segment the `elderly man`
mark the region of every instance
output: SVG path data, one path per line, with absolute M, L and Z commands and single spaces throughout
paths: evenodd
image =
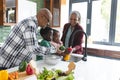
M 47 26 L 51 20 L 52 19 L 52 15 L 50 11 L 48 9 L 44 8 L 40 10 L 35 16 L 27 18 L 20 22 L 16 25 L 14 26 L 6 40 L 2 46 L 0 50 L 0 69 L 5 69 L 17 66 L 23 61 L 25 61 L 29 62 L 32 58 L 32 53 L 39 54 L 46 54 L 50 52 L 50 49 L 45 47 L 38 46 L 38 42 L 36 36 L 38 26 L 42 27 L 43 28 Z

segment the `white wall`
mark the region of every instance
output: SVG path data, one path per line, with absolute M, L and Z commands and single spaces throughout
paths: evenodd
M 25 0 L 18 0 L 18 22 L 19 22 L 24 19 L 29 17 L 32 16 L 36 15 L 37 11 L 37 4 L 33 2 Z M 34 60 L 35 60 L 36 56 L 34 53 L 33 55 L 32 55 Z
M 37 9 L 36 11 L 37 7 L 36 9 L 37 6 L 36 3 L 30 1 L 24 0 L 18 0 L 18 22 L 19 22 L 24 19 L 28 17 L 36 15 Z
M 61 7 L 61 28 L 63 28 L 64 24 L 67 23 L 68 23 L 69 11 L 69 0 L 66 0 L 66 5 L 63 4 Z

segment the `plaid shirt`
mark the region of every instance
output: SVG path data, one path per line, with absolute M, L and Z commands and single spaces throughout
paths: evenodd
M 38 25 L 36 16 L 32 17 L 25 19 L 16 25 L 15 25 L 11 31 L 11 32 L 2 46 L 0 50 L 0 67 L 4 67 L 9 68 L 16 66 L 17 66 L 22 62 L 20 61 L 25 61 L 29 62 L 32 58 L 32 53 L 39 54 L 46 54 L 50 52 L 50 49 L 45 47 L 38 46 L 38 42 L 36 37 L 37 31 L 37 27 Z

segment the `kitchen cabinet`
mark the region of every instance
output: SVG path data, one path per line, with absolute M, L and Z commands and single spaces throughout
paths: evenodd
M 56 28 L 61 28 L 65 25 L 64 24 L 68 22 L 69 16 L 69 0 L 44 0 L 44 7 L 49 9 L 52 13 L 53 16 L 51 24 L 51 27 Z
M 44 0 L 44 7 L 49 9 L 53 15 L 52 21 L 51 24 L 52 27 L 60 27 L 60 5 L 61 7 L 60 1 L 62 0 Z
M 5 5 L 2 4 L 4 4 L 4 0 L 0 0 L 0 24 L 3 24 L 4 18 L 4 9 Z
M 0 0 L 0 25 L 12 25 L 16 23 L 17 21 L 17 10 L 18 6 L 17 8 L 18 0 Z
M 111 58 L 120 59 L 120 49 L 119 51 L 117 50 L 110 50 L 104 49 L 92 48 L 88 47 L 87 50 L 88 55 L 93 55 L 103 57 Z
M 31 1 L 25 0 L 0 0 L 0 25 L 4 26 L 2 25 L 12 26 L 26 18 L 32 16 L 36 15 L 36 10 L 37 12 L 36 8 L 37 10 L 36 5 L 36 3 Z

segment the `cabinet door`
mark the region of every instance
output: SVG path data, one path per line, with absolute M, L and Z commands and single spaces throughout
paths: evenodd
M 53 16 L 52 21 L 52 25 L 50 26 L 55 27 L 60 27 L 60 0 L 44 0 L 44 4 L 45 8 L 47 8 L 51 11 Z
M 6 0 L 6 12 L 5 16 L 6 14 L 6 19 L 5 23 L 16 23 L 16 4 L 17 0 Z
M 14 25 L 17 21 L 17 4 L 18 0 L 0 0 L 0 25 Z
M 52 10 L 53 16 L 53 24 L 51 24 L 55 27 L 59 27 L 60 25 L 60 0 L 53 0 Z
M 3 25 L 4 21 L 4 17 L 5 7 L 5 0 L 0 0 L 0 25 Z

